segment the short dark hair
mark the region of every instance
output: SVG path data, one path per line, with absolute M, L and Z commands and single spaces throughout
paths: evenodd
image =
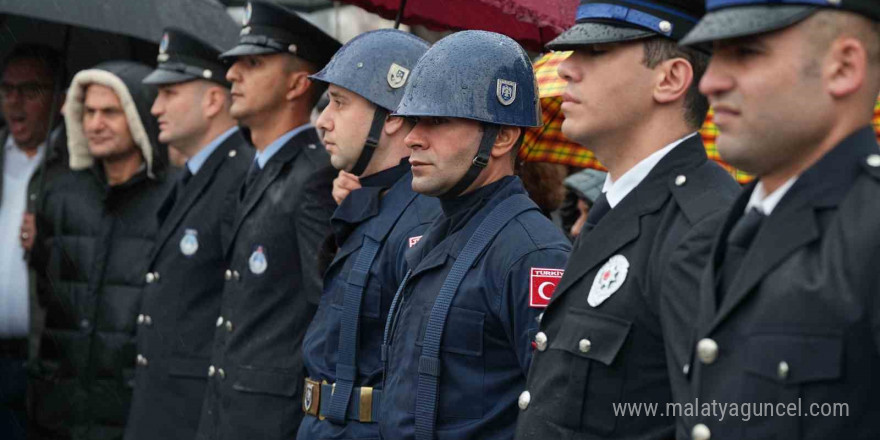
M 689 88 L 685 97 L 684 107 L 685 111 L 685 120 L 692 128 L 697 129 L 701 127 L 709 110 L 709 100 L 699 92 L 699 84 L 702 77 L 705 73 L 709 62 L 709 56 L 701 51 L 688 47 L 679 46 L 675 41 L 660 37 L 644 40 L 644 53 L 643 64 L 651 70 L 664 61 L 676 58 L 682 58 L 692 66 L 693 74 L 693 81 Z
M 65 73 L 63 59 L 60 52 L 48 46 L 39 44 L 22 44 L 14 47 L 12 51 L 3 59 L 2 66 L 3 73 L 12 62 L 22 60 L 36 60 L 42 63 L 53 82 L 60 78 L 63 82 Z

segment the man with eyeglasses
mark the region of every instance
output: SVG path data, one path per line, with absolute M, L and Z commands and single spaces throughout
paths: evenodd
M 46 152 L 55 78 L 62 67 L 59 54 L 46 46 L 24 45 L 14 49 L 4 60 L 0 85 L 0 101 L 5 127 L 0 133 L 0 167 L 4 171 L 0 186 L 0 258 L 0 431 L 13 440 L 25 438 L 25 395 L 27 383 L 25 366 L 29 352 L 28 335 L 35 335 L 42 319 L 25 258 L 34 237 L 32 209 L 40 184 L 59 171 L 65 169 L 66 159 L 65 143 L 60 129 L 54 131 L 49 144 L 61 146 Z M 47 166 L 41 169 L 40 164 L 46 156 Z M 41 178 L 41 170 L 48 174 Z

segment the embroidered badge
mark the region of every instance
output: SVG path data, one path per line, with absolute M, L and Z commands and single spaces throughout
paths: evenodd
M 498 99 L 501 104 L 507 106 L 513 103 L 516 99 L 517 85 L 515 82 L 507 80 L 497 79 L 496 94 Z
M 553 294 L 559 282 L 563 276 L 564 270 L 560 269 L 544 268 L 531 268 L 530 279 L 530 295 L 529 306 L 533 308 L 544 308 L 548 305 Z
M 391 88 L 396 89 L 404 86 L 408 77 L 410 70 L 403 67 L 393 62 L 390 67 L 389 71 L 387 75 L 387 82 Z
M 198 232 L 193 229 L 186 229 L 184 235 L 181 240 L 179 244 L 180 250 L 182 254 L 188 257 L 193 255 L 197 252 L 199 247 L 198 237 Z
M 615 255 L 608 260 L 599 270 L 592 284 L 588 297 L 588 302 L 592 307 L 596 307 L 606 300 L 622 286 L 626 279 L 629 267 L 629 261 L 622 255 Z
M 252 273 L 256 275 L 260 275 L 265 272 L 268 266 L 267 259 L 262 246 L 257 246 L 256 250 L 252 253 L 248 260 L 249 268 Z
M 415 246 L 420 240 L 423 237 L 421 236 L 415 236 L 409 238 L 409 247 L 411 248 Z

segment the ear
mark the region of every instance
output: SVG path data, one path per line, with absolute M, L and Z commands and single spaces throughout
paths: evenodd
M 221 112 L 225 105 L 225 98 L 223 92 L 215 86 L 208 87 L 203 96 L 202 104 L 203 114 L 206 119 L 211 119 Z
M 833 42 L 826 57 L 823 70 L 828 90 L 832 97 L 836 99 L 841 99 L 859 91 L 865 82 L 867 73 L 868 55 L 862 42 L 852 37 L 842 37 Z
M 386 117 L 383 129 L 385 135 L 389 136 L 393 136 L 399 132 L 401 132 L 406 125 L 406 121 L 404 118 L 396 116 L 390 116 L 390 115 Z
M 308 73 L 304 71 L 295 71 L 288 74 L 288 90 L 285 97 L 288 101 L 292 101 L 302 97 L 307 94 L 312 83 L 308 77 Z
M 665 104 L 674 102 L 685 96 L 693 81 L 693 69 L 689 62 L 682 58 L 674 58 L 661 63 L 655 69 L 658 78 L 653 93 L 653 97 L 655 101 L 661 104 Z
M 491 157 L 498 159 L 507 155 L 514 147 L 523 129 L 519 127 L 509 126 L 502 126 L 499 131 L 491 151 Z

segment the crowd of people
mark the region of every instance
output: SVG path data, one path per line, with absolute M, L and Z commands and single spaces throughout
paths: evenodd
M 880 433 L 880 405 L 872 376 L 880 369 L 880 279 L 880 213 L 871 196 L 880 194 L 880 150 L 871 121 L 880 86 L 880 4 L 873 0 L 581 0 L 574 24 L 546 47 L 573 52 L 562 64 L 564 135 L 594 152 L 608 171 L 544 172 L 518 160 L 526 129 L 543 125 L 535 73 L 528 53 L 510 37 L 486 31 L 459 31 L 432 43 L 392 28 L 364 33 L 343 45 L 292 11 L 266 1 L 247 3 L 238 45 L 225 51 L 178 28 L 165 30 L 154 67 L 119 59 L 78 72 L 64 85 L 62 56 L 46 46 L 22 44 L 2 61 L 0 252 L 0 438 L 53 440 L 592 439 L 876 439 Z M 707 154 L 698 131 L 711 105 L 720 133 L 716 143 L 725 161 L 757 177 L 744 188 Z M 828 404 L 846 413 L 816 413 Z

